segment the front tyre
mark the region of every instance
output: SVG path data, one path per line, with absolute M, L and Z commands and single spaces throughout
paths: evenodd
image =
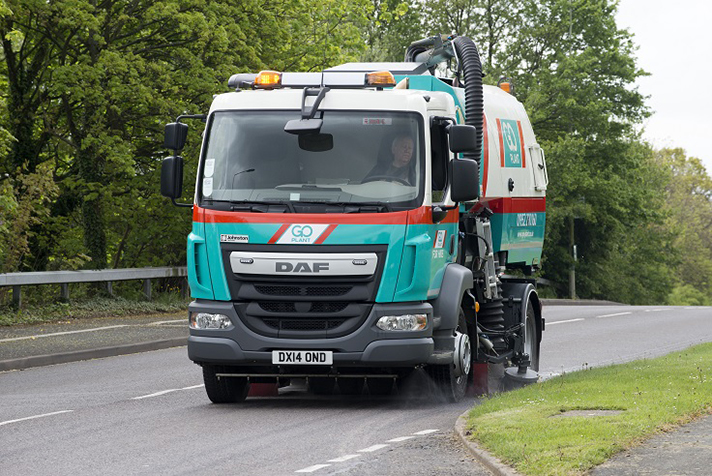
M 528 300 L 525 320 L 524 335 L 524 353 L 529 355 L 531 369 L 538 372 L 540 360 L 540 343 L 539 334 L 533 300 Z
M 202 368 L 206 392 L 211 402 L 218 404 L 229 403 L 238 403 L 244 401 L 249 393 L 250 385 L 247 378 L 239 377 L 219 377 L 215 374 L 222 373 L 226 373 L 227 368 L 203 363 Z
M 464 312 L 460 308 L 458 326 L 455 332 L 455 337 L 454 362 L 447 365 L 430 365 L 425 368 L 427 372 L 439 390 L 447 400 L 454 403 L 460 401 L 465 396 L 468 384 L 471 379 L 472 369 L 472 350 L 467 328 Z

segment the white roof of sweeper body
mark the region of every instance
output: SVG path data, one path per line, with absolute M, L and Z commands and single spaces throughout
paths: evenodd
M 420 75 L 424 74 L 431 75 L 425 63 L 417 62 L 353 62 L 344 64 L 324 70 L 326 72 L 361 72 L 363 73 L 377 71 L 389 71 L 394 75 Z
M 428 107 L 432 108 L 435 104 L 441 104 L 440 108 L 452 110 L 454 101 L 448 93 L 405 89 L 380 91 L 372 88 L 366 89 L 333 89 L 326 94 L 319 108 L 321 110 L 373 110 L 396 111 L 412 111 L 426 115 Z M 290 88 L 269 90 L 245 90 L 217 95 L 212 103 L 210 112 L 221 110 L 301 110 L 304 89 Z M 428 96 L 429 103 L 424 100 L 424 96 Z

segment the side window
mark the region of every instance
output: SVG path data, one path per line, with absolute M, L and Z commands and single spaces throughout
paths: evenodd
M 438 203 L 444 200 L 448 180 L 447 174 L 449 158 L 449 150 L 447 140 L 447 134 L 444 129 L 446 125 L 440 122 L 434 122 L 431 126 L 431 146 L 432 168 L 432 177 L 431 186 L 433 203 Z

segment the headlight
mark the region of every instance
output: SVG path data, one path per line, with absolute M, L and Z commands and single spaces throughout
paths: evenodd
M 202 312 L 198 313 L 190 313 L 190 327 L 196 329 L 225 329 L 231 327 L 232 324 L 228 316 L 220 314 L 205 313 Z
M 427 314 L 405 314 L 407 315 L 389 316 L 383 316 L 379 318 L 376 325 L 380 329 L 386 331 L 416 331 L 424 329 L 427 324 Z

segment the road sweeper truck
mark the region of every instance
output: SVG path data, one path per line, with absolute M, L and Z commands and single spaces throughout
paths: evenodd
M 547 178 L 545 159 L 522 104 L 504 87 L 483 85 L 483 74 L 476 46 L 469 38 L 452 35 L 429 37 L 411 44 L 402 63 L 348 63 L 317 72 L 267 71 L 235 74 L 228 81 L 230 92 L 216 95 L 207 115 L 184 115 L 166 126 L 165 146 L 175 154 L 163 160 L 160 191 L 175 204 L 192 207 L 193 221 L 187 247 L 188 279 L 193 300 L 189 307 L 188 357 L 202 367 L 207 395 L 214 403 L 239 402 L 248 396 L 251 384 L 282 384 L 304 378 L 315 393 L 386 394 L 415 371 L 425 372 L 451 402 L 464 397 L 476 364 L 501 364 L 523 380 L 536 378 L 544 320 L 532 273 L 539 268 L 544 234 Z M 184 160 L 178 155 L 185 145 L 188 127 L 183 119 L 202 119 L 205 123 L 193 202 L 180 204 Z M 452 78 L 439 77 L 444 63 L 455 72 Z

